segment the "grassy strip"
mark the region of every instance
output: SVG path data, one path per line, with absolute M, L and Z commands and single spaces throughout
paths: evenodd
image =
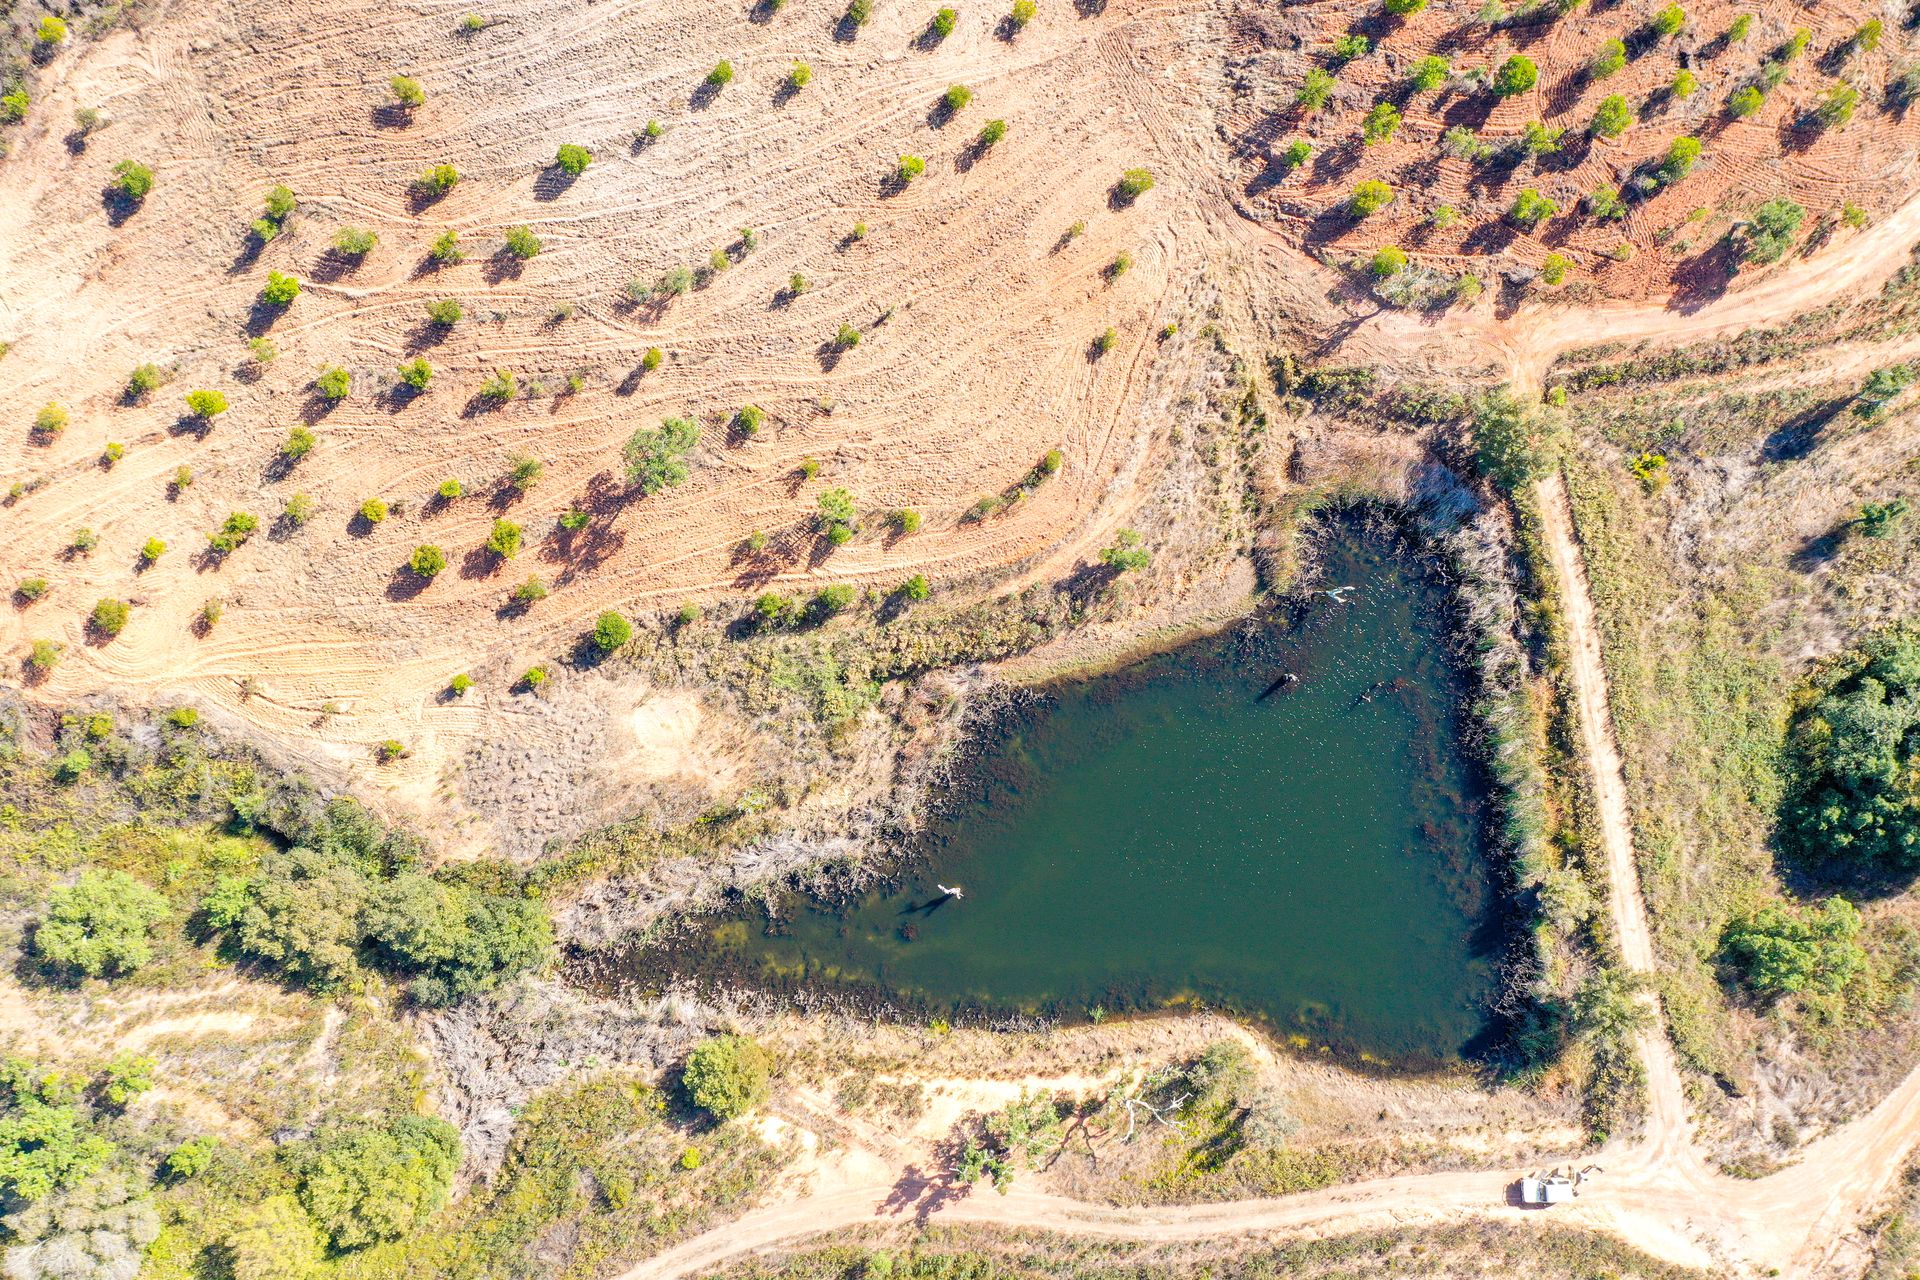
M 1688 1280 L 1701 1274 L 1657 1260 L 1605 1235 L 1568 1228 L 1539 1225 L 1536 1229 L 1472 1222 L 1431 1227 L 1358 1232 L 1279 1244 L 1249 1245 L 1235 1239 L 1150 1246 L 1025 1231 L 932 1227 L 910 1236 L 897 1232 L 868 1231 L 862 1240 L 797 1251 L 770 1259 L 743 1260 L 706 1274 L 712 1280 L 1186 1280 L 1200 1275 L 1215 1280 L 1348 1280 L 1392 1273 L 1445 1278 L 1524 1274 L 1535 1280 L 1586 1280 L 1598 1276 L 1656 1280 Z

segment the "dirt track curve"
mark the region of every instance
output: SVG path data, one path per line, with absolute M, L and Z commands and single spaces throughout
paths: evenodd
M 1646 1069 L 1649 1107 L 1644 1131 L 1630 1141 L 1609 1144 L 1590 1160 L 1605 1171 L 1574 1204 L 1552 1211 L 1551 1221 L 1613 1233 L 1654 1256 L 1727 1274 L 1802 1277 L 1863 1268 L 1866 1256 L 1851 1233 L 1864 1214 L 1887 1194 L 1920 1136 L 1920 1069 L 1911 1074 L 1871 1112 L 1810 1145 L 1795 1166 L 1759 1180 L 1737 1180 L 1713 1171 L 1693 1145 L 1682 1076 L 1661 1023 L 1638 1039 Z M 646 1260 L 618 1280 L 678 1280 L 737 1256 L 865 1224 L 922 1220 L 1032 1228 L 1112 1239 L 1160 1242 L 1239 1235 L 1331 1234 L 1387 1224 L 1410 1225 L 1466 1217 L 1546 1222 L 1549 1217 L 1507 1204 L 1508 1173 L 1472 1172 L 1391 1177 L 1281 1198 L 1204 1205 L 1119 1208 L 1081 1202 L 1018 1187 L 1006 1194 L 974 1193 L 871 1152 L 855 1151 L 833 1187 L 755 1212 Z M 1613 339 L 1706 338 L 1785 318 L 1876 285 L 1900 265 L 1920 228 L 1920 200 L 1914 200 L 1867 234 L 1792 273 L 1688 314 L 1642 305 L 1490 327 L 1474 320 L 1461 325 L 1501 354 L 1518 386 L 1534 387 L 1556 353 L 1576 344 Z M 1565 486 L 1557 473 L 1538 486 L 1546 535 L 1566 610 L 1577 708 L 1608 860 L 1610 903 L 1627 967 L 1651 975 L 1655 956 L 1635 861 L 1625 776 L 1611 722 L 1598 625 Z M 1404 319 L 1390 314 L 1352 335 L 1359 345 L 1393 340 Z

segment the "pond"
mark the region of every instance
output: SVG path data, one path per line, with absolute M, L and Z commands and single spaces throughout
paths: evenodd
M 1343 1053 L 1423 1065 L 1459 1059 L 1487 1028 L 1501 944 L 1498 898 L 1483 846 L 1486 797 L 1482 772 L 1462 747 L 1465 679 L 1448 652 L 1449 592 L 1391 539 L 1345 526 L 1323 548 L 1321 581 L 1337 591 L 1095 678 L 1058 683 L 986 723 L 943 798 L 940 816 L 888 884 L 834 905 L 797 895 L 692 921 L 669 941 L 627 958 L 627 976 L 656 984 L 675 977 L 843 990 L 925 1016 L 1032 1014 L 1072 1019 L 1179 1004 L 1226 1008 Z

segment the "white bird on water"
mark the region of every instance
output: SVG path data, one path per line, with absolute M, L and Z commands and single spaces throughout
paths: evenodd
M 1327 596 L 1336 603 L 1341 604 L 1349 603 L 1344 597 L 1344 593 L 1352 592 L 1356 588 L 1352 584 L 1330 589 L 1323 589 L 1321 593 Z
M 960 899 L 964 896 L 960 886 L 950 887 L 940 884 L 936 881 L 936 887 L 944 896 L 956 899 Z

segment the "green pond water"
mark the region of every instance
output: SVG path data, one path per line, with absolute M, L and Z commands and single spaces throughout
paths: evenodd
M 887 885 L 833 905 L 798 895 L 697 920 L 633 961 L 653 980 L 699 978 L 778 988 L 834 989 L 929 1016 L 1034 1014 L 1072 1019 L 1184 1003 L 1226 1008 L 1342 1051 L 1408 1062 L 1455 1060 L 1486 1032 L 1500 945 L 1496 896 L 1482 846 L 1485 798 L 1480 770 L 1461 748 L 1462 678 L 1447 654 L 1448 594 L 1406 555 L 1373 536 L 1358 535 L 1323 552 L 1325 586 L 1353 585 L 1342 602 L 1319 594 L 1284 617 L 1267 617 L 1094 679 L 1059 684 L 988 723 L 947 789 L 940 816 Z

